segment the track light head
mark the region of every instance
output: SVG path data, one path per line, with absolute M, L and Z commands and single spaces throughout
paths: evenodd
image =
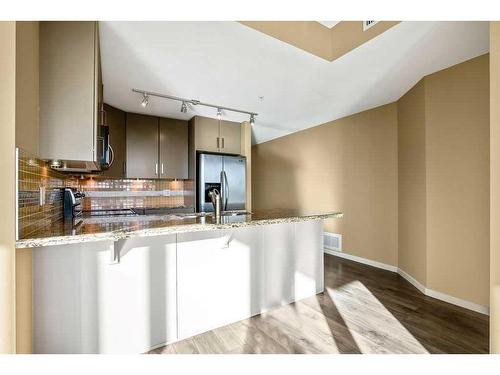
M 144 108 L 148 106 L 149 102 L 149 96 L 145 93 L 143 93 L 143 97 L 141 102 L 141 106 Z
M 220 120 L 221 120 L 222 116 L 222 112 L 220 108 L 217 108 L 217 119 Z
M 182 101 L 181 110 L 182 113 L 187 113 L 187 106 L 185 101 Z
M 250 125 L 254 125 L 255 123 L 255 116 L 256 115 L 252 114 L 250 116 Z

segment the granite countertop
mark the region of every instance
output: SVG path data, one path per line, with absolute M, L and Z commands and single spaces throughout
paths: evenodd
M 16 243 L 16 248 L 27 248 L 97 241 L 111 240 L 115 241 L 132 237 L 142 237 L 210 230 L 234 228 L 249 226 L 297 222 L 311 220 L 318 220 L 332 218 L 340 218 L 344 215 L 339 212 L 315 213 L 306 213 L 293 210 L 274 209 L 270 210 L 256 211 L 251 214 L 245 214 L 222 216 L 220 223 L 216 223 L 212 215 L 179 214 L 157 215 L 117 216 L 84 217 L 82 222 L 76 225 L 62 221 L 53 223 L 46 227 L 41 228 L 27 238 L 19 239 Z

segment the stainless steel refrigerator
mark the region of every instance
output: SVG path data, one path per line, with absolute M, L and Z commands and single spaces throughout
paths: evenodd
M 246 205 L 246 158 L 242 156 L 233 156 L 216 154 L 198 153 L 197 196 L 197 206 L 198 212 L 209 212 L 213 211 L 213 206 L 210 198 L 208 194 L 212 189 L 216 189 L 221 193 L 222 210 L 244 210 Z

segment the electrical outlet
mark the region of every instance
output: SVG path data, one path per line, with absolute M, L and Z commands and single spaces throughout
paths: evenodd
M 41 206 L 45 205 L 45 200 L 46 202 L 45 195 L 45 191 L 46 191 L 45 187 L 41 186 L 39 188 L 39 205 Z

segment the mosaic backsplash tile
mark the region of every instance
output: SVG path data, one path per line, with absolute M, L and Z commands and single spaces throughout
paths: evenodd
M 124 179 L 112 179 L 100 177 L 86 177 L 82 178 L 58 172 L 50 168 L 47 163 L 28 154 L 22 150 L 19 150 L 18 157 L 18 239 L 28 238 L 40 229 L 62 220 L 63 208 L 63 187 L 72 187 L 84 192 L 86 196 L 82 201 L 84 211 L 106 210 L 130 208 L 190 208 L 194 208 L 194 182 L 190 180 L 146 180 Z
M 36 232 L 39 227 L 48 225 L 52 222 L 61 220 L 63 211 L 62 204 L 63 192 L 66 176 L 63 174 L 53 170 L 43 161 L 33 157 L 19 149 L 18 156 L 18 238 L 27 238 L 32 233 Z
M 99 177 L 88 179 L 80 179 L 76 177 L 72 177 L 67 180 L 67 185 L 78 189 L 84 192 L 86 196 L 83 200 L 83 211 L 119 209 L 130 208 L 187 208 L 194 207 L 193 203 L 194 187 L 193 181 L 189 180 L 143 180 L 121 179 L 108 179 Z

